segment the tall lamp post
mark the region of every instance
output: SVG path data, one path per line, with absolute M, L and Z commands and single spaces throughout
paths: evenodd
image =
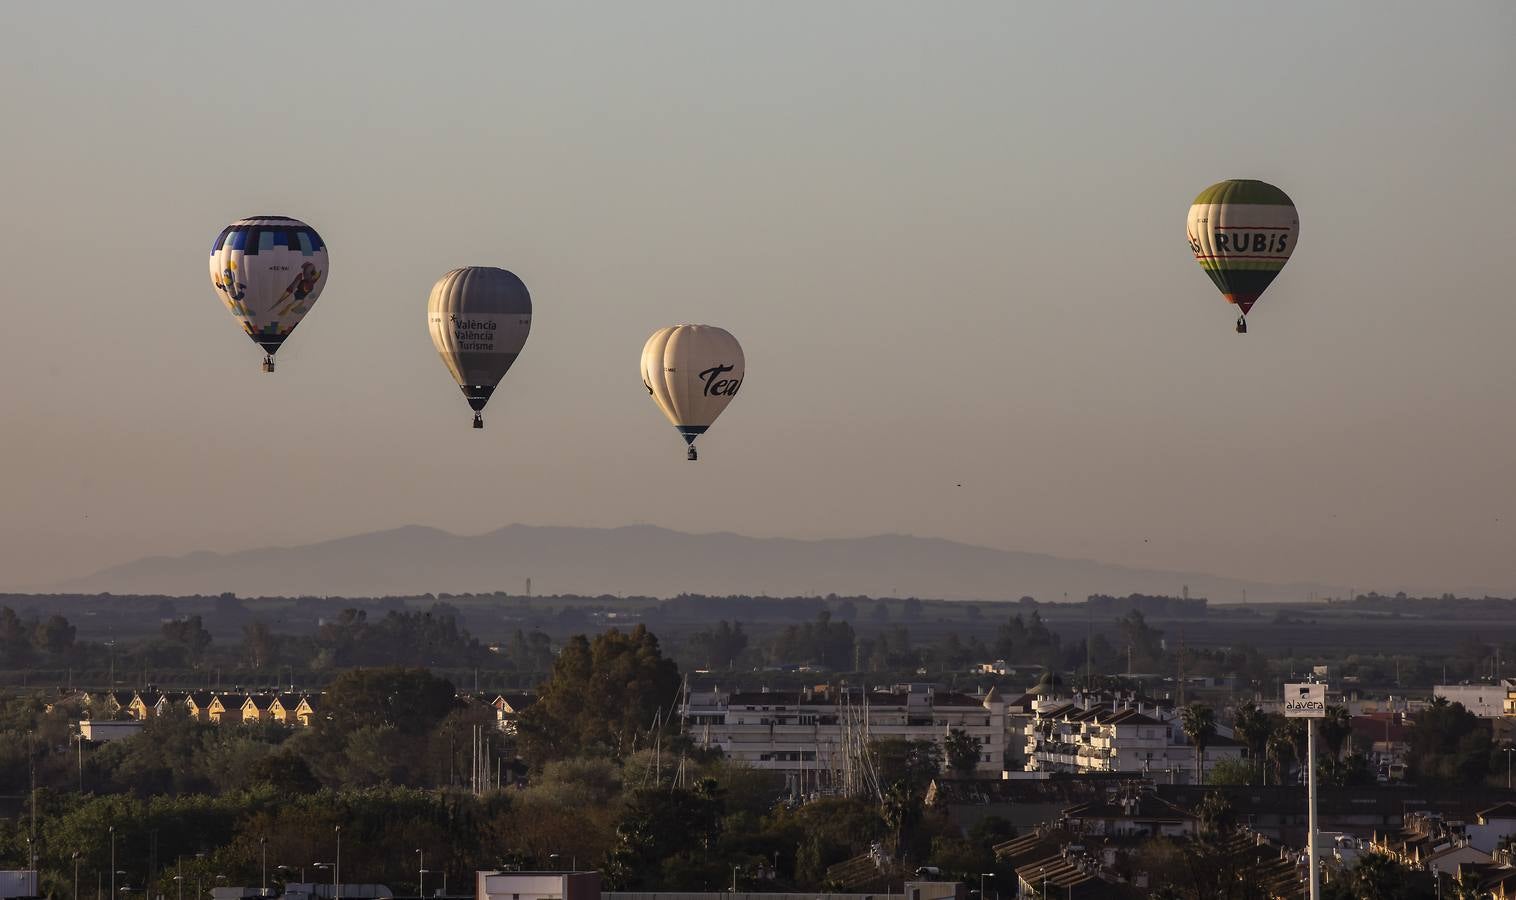
M 265 893 L 267 890 L 267 856 L 266 849 L 267 841 L 266 837 L 260 837 L 261 866 L 262 870 L 262 888 Z
M 334 873 L 334 900 L 341 900 L 340 862 L 341 844 L 341 826 L 338 825 L 333 827 L 336 837 L 336 852 L 335 861 L 333 869 Z
M 1512 787 L 1512 754 L 1516 752 L 1516 747 L 1509 746 L 1504 749 L 1508 762 L 1507 785 L 1509 791 Z
M 418 867 L 418 896 L 423 898 L 425 897 L 424 882 L 424 876 L 427 871 L 424 864 L 424 851 L 419 848 L 415 851 L 419 858 Z
M 76 851 L 71 854 L 73 862 L 73 890 L 74 900 L 79 900 L 78 880 L 79 876 L 79 867 L 80 853 Z
M 110 887 L 110 897 L 115 900 L 116 896 L 116 863 L 115 844 L 114 825 L 108 827 L 110 846 L 110 868 L 111 872 Z
M 987 900 L 985 892 L 985 878 L 994 878 L 994 873 L 980 873 L 980 900 Z

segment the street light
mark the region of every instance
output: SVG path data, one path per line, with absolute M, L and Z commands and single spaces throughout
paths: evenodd
M 262 888 L 266 893 L 267 889 L 267 855 L 266 850 L 267 840 L 265 835 L 259 839 L 261 855 L 262 881 Z
M 1512 765 L 1511 767 L 1512 754 L 1516 752 L 1516 747 L 1509 746 L 1504 749 L 1508 762 L 1507 785 L 1509 791 L 1512 787 Z
M 994 878 L 994 873 L 980 873 L 980 900 L 986 900 L 985 889 L 985 878 Z
M 424 864 L 424 851 L 419 848 L 415 851 L 419 858 L 418 867 L 418 896 L 425 898 L 424 881 L 424 876 L 427 871 Z
M 341 900 L 340 864 L 341 842 L 341 826 L 338 825 L 333 827 L 336 837 L 336 851 L 335 862 L 333 867 L 334 887 L 334 900 Z
M 110 858 L 111 880 L 110 886 L 111 891 L 109 896 L 114 899 L 116 896 L 116 884 L 115 880 L 116 870 L 116 863 L 114 826 L 112 824 L 108 829 L 110 837 Z
M 730 890 L 734 897 L 737 890 L 737 874 L 740 868 L 738 865 L 732 865 L 732 885 Z
M 74 864 L 73 883 L 73 888 L 74 900 L 79 900 L 78 882 L 80 853 L 76 851 L 70 854 Z

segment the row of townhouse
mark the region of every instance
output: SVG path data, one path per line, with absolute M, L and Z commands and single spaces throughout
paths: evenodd
M 1136 773 L 1173 783 L 1197 783 L 1195 747 L 1185 735 L 1176 710 L 1137 701 L 1079 696 L 1072 702 L 1043 702 L 1027 720 L 1023 732 L 1026 771 L 1053 773 Z M 1234 738 L 1230 727 L 1217 722 L 1217 730 L 1204 749 L 1202 763 L 1207 771 L 1219 761 L 1245 759 L 1248 750 Z
M 320 703 L 320 694 L 285 692 L 160 691 L 149 689 L 141 691 L 110 691 L 87 695 L 86 702 L 93 717 L 111 719 L 125 716 L 142 721 L 183 710 L 191 719 L 216 723 L 276 722 L 288 725 L 309 727 Z
M 160 691 L 148 689 L 141 691 L 110 691 L 84 695 L 84 701 L 93 718 L 108 720 L 124 717 L 142 721 L 181 709 L 192 719 L 216 723 L 241 723 L 276 722 L 287 725 L 309 727 L 321 703 L 321 693 L 285 692 Z M 488 705 L 494 710 L 497 728 L 506 733 L 514 733 L 516 717 L 536 699 L 531 693 L 519 693 L 459 695 L 461 700 Z
M 860 754 L 870 741 L 886 739 L 928 740 L 944 746 L 952 731 L 965 732 L 978 748 L 974 777 L 1000 778 L 1006 744 L 1006 707 L 994 689 L 983 695 L 968 695 L 924 685 L 897 685 L 891 688 L 867 689 L 822 685 L 797 691 L 723 691 L 719 688 L 690 692 L 680 708 L 686 734 L 701 748 L 720 748 L 728 758 L 762 770 L 785 774 L 801 789 L 833 787 L 849 771 L 864 765 Z

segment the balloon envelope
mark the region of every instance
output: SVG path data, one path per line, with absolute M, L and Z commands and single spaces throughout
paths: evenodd
M 428 303 L 428 325 L 432 340 L 444 363 L 476 413 L 483 409 L 498 383 L 515 362 L 525 344 L 531 327 L 532 301 L 524 282 L 511 272 L 494 267 L 464 267 L 447 272 L 432 288 Z
M 687 324 L 663 328 L 653 334 L 642 349 L 641 368 L 643 383 L 667 418 L 690 444 L 708 429 L 735 396 L 745 377 L 745 360 L 739 343 L 729 332 L 715 326 Z
M 220 232 L 210 253 L 210 275 L 216 291 L 233 315 L 239 320 L 249 337 L 272 356 L 314 305 L 327 281 L 328 261 L 327 247 L 314 229 L 298 220 L 282 216 L 260 216 L 235 221 Z
M 1220 182 L 1207 188 L 1195 198 L 1187 216 L 1187 236 L 1196 259 L 1228 301 L 1239 306 L 1245 315 L 1282 269 L 1294 250 L 1299 231 L 1298 214 L 1291 199 L 1279 188 L 1261 181 L 1235 179 Z

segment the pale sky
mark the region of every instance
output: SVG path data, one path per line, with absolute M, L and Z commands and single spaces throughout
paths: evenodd
M 609 526 L 645 522 L 684 530 L 809 537 L 900 532 L 1147 567 L 1389 589 L 1516 588 L 1516 424 L 1512 259 L 1516 257 L 1516 3 L 692 3 L 7 4 L 0 27 L 0 273 L 8 336 L 0 362 L 0 588 L 38 586 L 142 555 L 299 543 L 416 522 L 470 534 L 513 523 Z M 208 282 L 209 244 L 231 219 L 284 213 L 314 225 L 332 252 L 329 284 L 269 375 Z M 1263 178 L 1288 191 L 1301 213 L 1299 250 L 1237 336 L 1230 309 L 1191 257 L 1182 227 L 1192 197 L 1227 177 Z M 535 296 L 533 335 L 488 408 L 482 433 L 429 342 L 424 313 L 430 284 L 458 265 L 499 265 L 520 274 Z M 749 378 L 692 463 L 638 381 L 638 352 L 652 330 L 687 320 L 725 326 L 744 344 Z

